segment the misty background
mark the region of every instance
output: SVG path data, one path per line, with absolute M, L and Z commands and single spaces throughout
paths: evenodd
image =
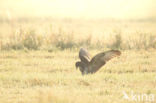
M 8 17 L 6 18 L 12 19 L 10 18 L 29 17 L 44 17 L 63 18 L 92 18 L 96 19 L 101 18 L 123 19 L 155 19 L 156 17 L 156 0 L 0 0 L 0 17 L 3 18 Z

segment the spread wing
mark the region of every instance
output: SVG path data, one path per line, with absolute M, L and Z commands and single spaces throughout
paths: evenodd
M 113 58 L 121 55 L 121 52 L 117 50 L 111 50 L 109 51 L 103 52 L 98 54 L 91 59 L 90 64 L 90 72 L 93 73 L 97 71 L 108 61 Z
M 82 60 L 80 61 L 86 64 L 88 64 L 90 61 L 90 56 L 87 50 L 83 48 L 81 48 L 79 52 L 79 58 Z

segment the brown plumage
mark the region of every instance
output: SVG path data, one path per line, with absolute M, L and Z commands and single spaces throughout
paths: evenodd
M 75 64 L 76 68 L 79 68 L 83 76 L 85 74 L 93 73 L 97 72 L 102 66 L 106 64 L 106 62 L 113 58 L 121 55 L 121 52 L 117 50 L 111 50 L 104 52 L 100 53 L 96 55 L 91 59 L 90 60 L 90 56 L 86 49 L 82 48 L 81 48 L 79 52 L 79 57 L 81 61 L 76 62 Z

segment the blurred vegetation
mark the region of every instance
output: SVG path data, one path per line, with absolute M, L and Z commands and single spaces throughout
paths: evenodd
M 142 30 L 138 31 L 139 30 L 133 30 L 132 34 L 131 31 L 134 28 L 131 28 L 132 24 L 136 27 L 141 26 L 139 25 L 144 26 L 145 24 L 141 25 L 143 24 L 139 22 L 130 24 L 127 20 L 123 26 L 122 22 L 116 22 L 114 23 L 110 22 L 106 22 L 103 27 L 102 27 L 101 23 L 104 23 L 104 21 L 100 22 L 98 20 L 91 24 L 90 23 L 89 21 L 78 21 L 63 19 L 65 20 L 53 20 L 49 19 L 45 20 L 39 19 L 28 19 L 24 18 L 22 19 L 12 20 L 6 21 L 8 20 L 0 20 L 1 22 L 0 26 L 4 30 L 0 30 L 0 33 L 3 34 L 0 38 L 0 49 L 3 50 L 25 50 L 23 49 L 32 50 L 45 50 L 52 51 L 58 49 L 62 50 L 66 49 L 70 49 L 77 48 L 84 46 L 91 48 L 96 48 L 101 49 L 99 48 L 121 49 L 125 50 L 136 49 L 143 49 L 156 48 L 156 35 L 153 33 Z M 102 29 L 98 31 L 97 29 L 97 28 L 109 28 L 109 33 L 107 29 L 107 31 L 103 31 Z M 152 25 L 153 27 L 153 22 L 149 22 L 148 25 Z M 124 31 L 124 29 L 128 30 L 128 31 L 127 35 Z M 110 23 L 111 25 L 110 27 L 106 25 Z M 113 25 L 119 25 L 115 27 L 111 26 Z M 10 28 L 8 33 L 7 28 Z M 94 33 L 95 30 L 97 32 L 99 33 Z M 54 21 L 55 25 L 52 24 Z M 94 30 L 94 31 L 91 31 L 91 29 Z M 39 21 L 39 26 L 38 24 Z M 61 24 L 59 23 L 62 22 Z M 80 26 L 82 25 L 83 27 Z

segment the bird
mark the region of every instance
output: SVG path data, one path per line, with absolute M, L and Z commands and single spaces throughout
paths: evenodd
M 79 55 L 80 61 L 77 61 L 75 64 L 77 70 L 78 67 L 82 75 L 90 74 L 94 74 L 95 73 L 110 60 L 115 57 L 117 57 L 121 55 L 121 52 L 118 50 L 110 50 L 96 54 L 92 59 L 91 57 L 87 50 L 88 49 L 82 48 L 80 48 Z

